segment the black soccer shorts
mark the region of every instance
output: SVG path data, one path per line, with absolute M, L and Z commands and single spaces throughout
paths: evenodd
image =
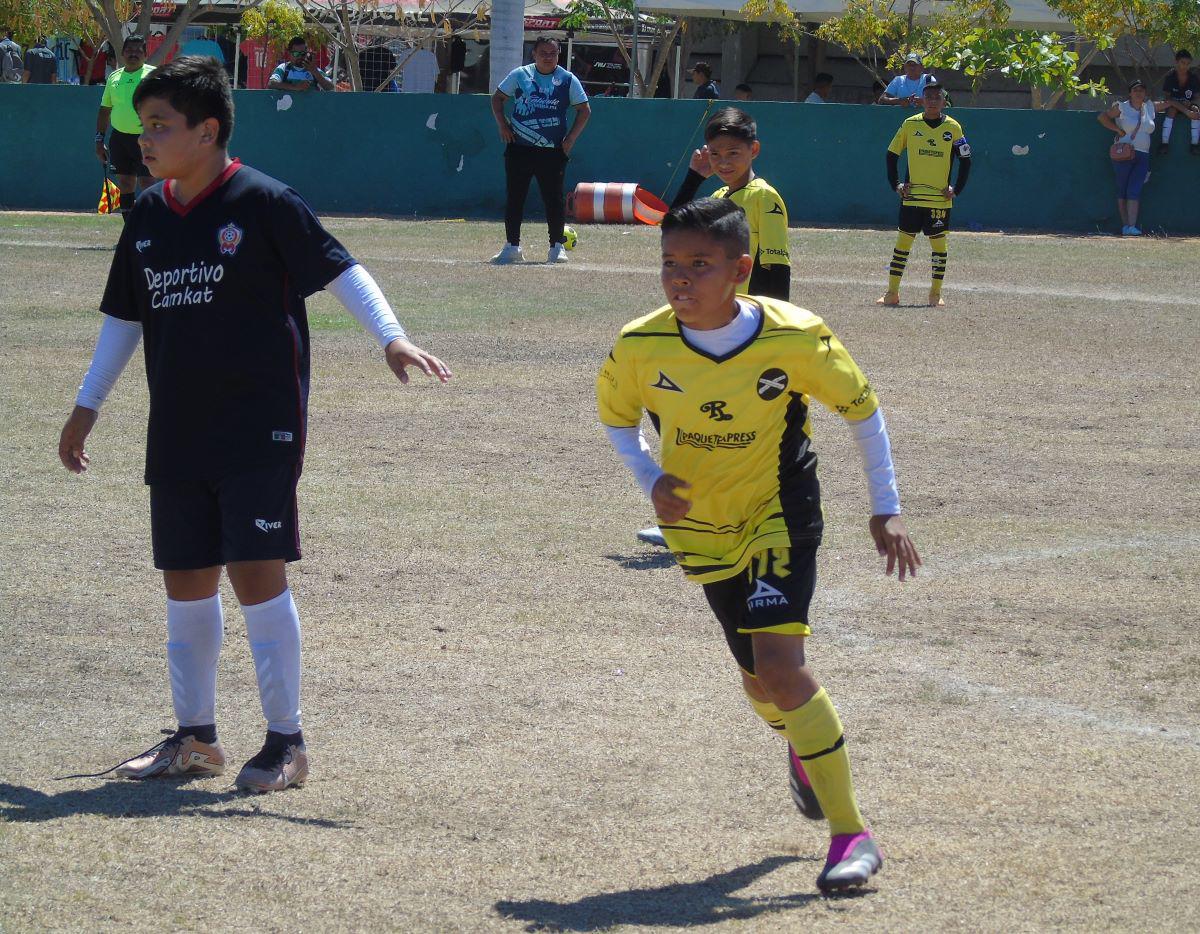
M 940 236 L 948 232 L 950 228 L 951 208 L 936 208 L 902 205 L 899 212 L 898 229 L 903 232 L 914 235 L 921 231 L 928 237 Z
M 816 581 L 816 546 L 765 550 L 757 553 L 747 568 L 734 577 L 703 585 L 705 596 L 723 628 L 727 643 L 739 666 L 750 674 L 755 673 L 751 635 L 757 631 L 806 636 L 810 635 L 808 612 Z
M 240 561 L 282 559 L 291 562 L 301 557 L 296 491 L 301 467 L 299 463 L 285 463 L 253 468 L 215 481 L 189 480 L 151 484 L 150 493 L 152 542 L 155 567 L 161 570 L 192 570 Z
M 109 151 L 109 160 L 117 175 L 127 175 L 147 177 L 151 174 L 142 161 L 141 152 L 138 144 L 139 134 L 128 134 L 117 131 L 114 127 L 110 134 L 108 145 Z

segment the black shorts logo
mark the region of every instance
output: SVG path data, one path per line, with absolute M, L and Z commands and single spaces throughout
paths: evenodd
M 700 411 L 707 414 L 711 420 L 722 421 L 732 420 L 733 416 L 724 411 L 727 404 L 724 400 L 715 400 L 704 403 L 700 407 Z
M 770 401 L 781 395 L 786 389 L 788 385 L 788 375 L 781 369 L 773 368 L 765 371 L 759 376 L 757 386 L 757 394 L 765 401 Z

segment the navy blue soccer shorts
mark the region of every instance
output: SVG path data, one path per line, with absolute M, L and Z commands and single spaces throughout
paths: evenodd
M 816 546 L 770 549 L 757 553 L 747 568 L 734 577 L 702 585 L 706 598 L 722 626 L 727 643 L 739 666 L 750 674 L 755 674 L 752 633 L 767 632 L 803 636 L 811 635 L 808 613 L 816 582 Z
M 252 468 L 215 481 L 185 480 L 150 484 L 152 545 L 155 567 L 161 570 L 191 570 L 242 561 L 282 559 L 289 562 L 301 558 L 296 490 L 301 470 L 300 463 L 284 463 Z

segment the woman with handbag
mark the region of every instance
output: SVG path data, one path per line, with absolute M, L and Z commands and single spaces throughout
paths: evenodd
M 1098 114 L 1098 121 L 1117 135 L 1117 140 L 1111 145 L 1109 153 L 1116 175 L 1118 209 L 1122 223 L 1122 236 L 1141 236 L 1141 231 L 1137 226 L 1141 190 L 1149 175 L 1149 155 L 1152 133 L 1155 127 L 1155 114 L 1166 109 L 1167 103 L 1148 101 L 1147 88 L 1141 80 L 1135 80 L 1129 86 L 1129 100 L 1115 103 L 1110 109 Z

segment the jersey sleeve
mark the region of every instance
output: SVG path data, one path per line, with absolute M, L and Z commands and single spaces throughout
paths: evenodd
M 637 388 L 633 367 L 623 341 L 619 339 L 601 369 L 597 379 L 597 402 L 600 421 L 608 427 L 621 428 L 633 427 L 640 424 L 643 409 Z
M 287 81 L 287 63 L 281 63 L 273 69 L 268 79 L 273 79 L 277 78 L 281 81 Z
M 764 191 L 759 203 L 761 214 L 759 221 L 759 243 L 760 261 L 763 266 L 780 265 L 790 265 L 790 256 L 788 240 L 788 225 L 786 207 L 776 191 Z
M 896 76 L 890 81 L 885 89 L 885 93 L 891 97 L 899 97 L 903 85 L 901 84 L 903 76 Z
M 578 77 L 571 73 L 570 79 L 569 94 L 569 101 L 570 105 L 575 106 L 588 102 L 588 97 Z
M 518 68 L 510 72 L 500 83 L 496 88 L 509 97 L 514 97 L 519 87 L 518 76 L 520 69 Z
M 272 198 L 271 207 L 270 228 L 276 249 L 296 290 L 306 297 L 322 289 L 345 270 L 355 265 L 355 261 L 343 245 L 326 230 L 307 204 L 294 190 L 288 188 Z
M 128 223 L 124 225 L 115 251 L 99 310 L 106 315 L 126 321 L 138 322 L 142 320 L 135 287 L 133 256 L 133 225 Z
M 907 143 L 907 121 L 904 121 L 897 130 L 887 150 L 898 155 L 903 153 Z
M 101 107 L 112 109 L 114 103 L 112 95 L 112 84 L 110 81 L 106 81 L 102 97 Z
M 818 319 L 807 329 L 814 338 L 808 359 L 803 362 L 801 384 L 802 390 L 831 411 L 850 421 L 858 421 L 872 415 L 878 409 L 878 399 L 862 371 L 839 340 L 822 320 Z

